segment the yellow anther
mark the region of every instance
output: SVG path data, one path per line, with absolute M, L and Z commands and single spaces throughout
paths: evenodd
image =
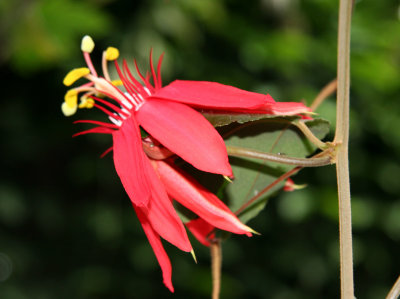
M 89 35 L 85 35 L 82 39 L 81 46 L 81 50 L 84 52 L 91 53 L 93 50 L 95 45 L 93 40 Z
M 75 89 L 71 89 L 66 93 L 64 97 L 65 101 L 66 104 L 71 108 L 75 107 L 77 106 L 78 98 L 78 93 Z
M 84 68 L 77 68 L 70 71 L 65 77 L 63 81 L 63 84 L 67 86 L 69 86 L 81 78 L 89 74 L 90 72 L 91 71 L 87 68 L 83 67 Z
M 75 107 L 71 107 L 65 102 L 63 103 L 62 104 L 61 109 L 64 115 L 68 117 L 69 116 L 74 115 L 77 110 L 77 104 Z
M 115 86 L 119 86 L 123 85 L 123 82 L 120 80 L 113 80 L 111 83 Z
M 113 47 L 108 47 L 105 52 L 105 56 L 106 60 L 111 61 L 118 59 L 119 55 L 119 50 L 117 48 Z
M 78 107 L 82 109 L 82 108 L 86 108 L 88 109 L 93 108 L 94 104 L 94 100 L 91 98 L 86 97 L 88 96 L 82 96 L 80 99 L 80 103 Z
M 92 99 L 88 99 L 87 103 L 88 101 L 87 108 L 89 109 L 94 107 L 95 101 Z

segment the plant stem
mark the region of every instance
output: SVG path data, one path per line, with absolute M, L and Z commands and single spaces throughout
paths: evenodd
M 337 87 L 337 81 L 338 80 L 334 79 L 323 88 L 317 96 L 312 103 L 310 107 L 311 110 L 314 111 L 318 108 L 323 101 L 333 93 L 336 91 Z
M 399 298 L 400 294 L 400 275 L 390 291 L 386 298 L 387 299 L 395 299 Z
M 221 273 L 222 257 L 221 242 L 218 240 L 210 242 L 211 263 L 212 273 L 212 299 L 217 299 L 219 298 L 221 283 Z
M 313 133 L 304 122 L 300 120 L 301 121 L 297 121 L 293 122 L 296 127 L 301 130 L 303 134 L 307 137 L 307 139 L 320 149 L 323 150 L 327 148 L 328 146 L 327 144 L 323 142 L 314 135 Z
M 338 57 L 337 76 L 338 80 L 337 97 L 336 131 L 333 143 L 337 146 L 337 156 L 336 166 L 338 189 L 339 211 L 340 256 L 341 296 L 342 299 L 354 299 L 353 264 L 352 234 L 349 172 L 348 159 L 349 118 L 349 101 L 350 69 L 350 35 L 352 8 L 352 0 L 340 0 L 339 11 L 338 38 Z
M 300 166 L 305 167 L 317 167 L 332 164 L 331 157 L 328 155 L 323 157 L 313 158 L 300 158 L 290 157 L 282 155 L 267 153 L 251 149 L 232 146 L 227 146 L 227 151 L 229 156 L 244 157 L 253 158 L 275 162 L 284 164 Z

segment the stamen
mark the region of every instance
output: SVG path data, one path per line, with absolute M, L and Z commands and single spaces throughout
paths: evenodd
M 71 108 L 73 108 L 77 106 L 78 98 L 78 91 L 75 89 L 71 89 L 65 94 L 64 99 L 66 104 Z
M 91 53 L 93 50 L 95 46 L 93 39 L 88 35 L 86 35 L 82 38 L 81 45 L 81 50 L 84 52 Z
M 117 48 L 111 47 L 109 47 L 105 50 L 107 51 L 103 51 L 102 62 L 102 68 L 104 76 L 108 81 L 111 81 L 110 76 L 108 70 L 107 62 L 109 61 L 113 61 L 119 58 L 119 51 Z
M 126 99 L 126 98 L 122 91 L 117 88 L 117 87 L 113 85 L 108 81 L 103 78 L 96 77 L 90 74 L 86 76 L 89 80 L 95 83 L 95 87 L 98 92 L 102 93 L 115 100 L 120 104 L 122 105 L 123 100 Z
M 65 102 L 63 102 L 61 106 L 62 113 L 67 117 L 71 116 L 76 113 L 77 109 L 77 106 L 73 107 L 71 107 Z
M 102 61 L 102 68 L 103 74 L 106 80 L 111 81 L 110 75 L 109 75 L 106 56 L 106 52 L 104 51 L 103 50 Z
M 81 108 L 79 109 L 85 108 L 89 109 L 94 107 L 94 100 L 92 98 L 88 98 L 88 97 L 89 96 L 85 95 L 80 98 L 81 101 L 78 107 Z
M 98 76 L 96 71 L 91 60 L 90 55 L 88 52 L 83 52 L 83 54 L 85 61 L 93 76 L 97 77 Z
M 107 61 L 113 61 L 117 59 L 118 59 L 119 55 L 119 50 L 117 48 L 113 47 L 108 47 L 105 52 L 105 57 Z
M 90 54 L 93 50 L 95 45 L 93 40 L 89 35 L 85 35 L 82 39 L 81 44 L 81 50 L 82 50 L 85 61 L 92 74 L 97 77 L 97 73 L 94 67 L 90 57 Z
M 70 86 L 78 80 L 83 77 L 90 73 L 90 70 L 87 68 L 83 67 L 81 68 L 77 68 L 70 71 L 65 77 L 63 81 L 63 84 L 67 86 Z
M 114 80 L 110 82 L 115 86 L 119 86 L 123 85 L 123 82 L 120 80 Z

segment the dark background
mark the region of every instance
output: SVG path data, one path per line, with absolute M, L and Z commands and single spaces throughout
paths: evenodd
M 0 41 L 1 93 L 0 128 L 1 143 L 0 214 L 0 299 L 49 298 L 208 298 L 211 290 L 208 249 L 193 241 L 199 262 L 196 266 L 190 256 L 166 244 L 173 266 L 174 296 L 163 285 L 159 267 L 113 167 L 111 156 L 99 160 L 99 155 L 112 144 L 108 136 L 88 136 L 72 139 L 71 135 L 81 128 L 71 122 L 88 112 L 83 111 L 76 117 L 64 118 L 60 110 L 66 88 L 61 84 L 66 71 L 84 64 L 79 48 L 82 36 L 89 33 L 97 43 L 93 58 L 99 62 L 102 49 L 112 45 L 120 48 L 122 56 L 130 60 L 135 56 L 143 66 L 153 46 L 156 56 L 165 51 L 163 78 L 166 83 L 176 78 L 215 81 L 254 91 L 269 93 L 278 101 L 304 100 L 309 104 L 323 86 L 336 76 L 337 1 L 305 0 L 178 0 L 162 1 L 68 0 L 4 1 L 0 2 Z M 384 298 L 400 273 L 399 243 L 400 239 L 400 132 L 400 29 L 398 0 L 372 1 L 356 1 L 352 32 L 352 65 L 350 157 L 354 238 L 355 290 L 357 298 Z M 294 178 L 297 184 L 308 183 L 307 189 L 290 193 L 282 193 L 271 199 L 267 208 L 249 224 L 263 235 L 250 238 L 236 236 L 224 243 L 222 298 L 339 298 L 338 218 L 334 166 L 304 170 Z M 335 102 L 332 96 L 317 112 L 334 124 Z

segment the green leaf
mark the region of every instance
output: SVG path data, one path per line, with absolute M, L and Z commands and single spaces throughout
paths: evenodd
M 228 125 L 235 122 L 242 124 L 247 122 L 260 120 L 263 119 L 277 118 L 281 119 L 284 117 L 275 115 L 265 114 L 256 114 L 230 113 L 222 113 L 206 112 L 202 112 L 203 116 L 215 127 L 219 127 Z M 297 116 L 288 116 L 283 118 L 289 120 L 294 120 L 300 118 Z
M 314 152 L 316 148 L 304 136 L 288 119 L 282 118 L 275 118 L 271 119 L 266 119 L 242 125 L 230 126 L 232 134 L 225 132 L 227 146 L 231 146 L 244 147 L 250 149 L 294 157 L 304 157 L 308 156 Z M 243 205 L 282 175 L 295 167 L 292 166 L 246 158 L 230 157 L 230 162 L 232 166 L 235 177 L 234 182 L 226 187 L 223 192 L 223 198 L 233 212 L 238 211 Z M 243 222 L 247 222 L 258 214 L 265 206 L 270 195 L 283 187 L 284 182 L 281 182 L 273 187 L 240 214 L 239 217 Z M 321 139 L 324 138 L 329 131 L 329 123 L 321 119 L 306 121 L 307 125 L 316 136 Z

